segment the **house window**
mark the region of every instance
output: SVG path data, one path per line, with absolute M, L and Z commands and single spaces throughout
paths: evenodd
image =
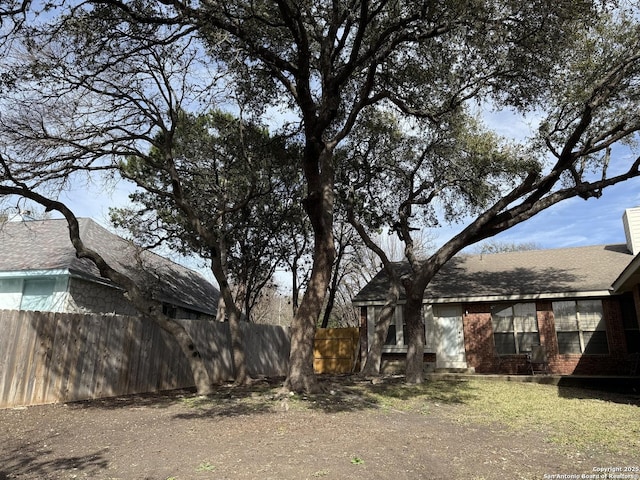
M 632 294 L 625 294 L 621 299 L 620 303 L 621 307 L 623 323 L 628 353 L 636 353 L 640 352 L 640 326 L 638 322 L 634 300 Z
M 609 352 L 602 306 L 602 302 L 598 300 L 563 301 L 553 302 L 553 308 L 559 352 L 561 354 L 605 354 Z
M 406 333 L 407 329 L 403 316 L 403 305 L 397 305 L 393 313 L 383 348 L 383 352 L 406 352 L 409 338 Z M 375 333 L 375 322 L 377 322 L 382 312 L 382 307 L 377 306 L 373 307 L 369 307 L 371 314 L 368 321 L 369 342 L 373 342 L 373 337 Z
M 385 341 L 385 345 L 391 345 L 395 346 L 397 343 L 397 331 L 395 323 L 395 319 L 392 319 L 391 324 L 390 324 L 387 332 L 387 336 Z
M 23 285 L 22 279 L 0 279 L 0 309 L 15 310 L 19 310 L 21 301 Z
M 40 279 L 26 279 L 24 282 L 21 305 L 20 307 L 22 310 L 43 311 L 50 311 L 54 302 L 54 293 L 56 282 L 56 278 L 44 278 Z
M 403 321 L 403 307 L 398 305 L 393 312 L 391 321 L 389 326 L 385 343 L 386 350 L 405 349 L 407 344 L 404 333 L 406 326 Z M 381 317 L 382 307 L 376 307 L 375 312 L 375 316 L 376 320 Z
M 499 355 L 518 354 L 531 351 L 531 345 L 540 344 L 535 303 L 519 303 L 511 305 L 499 305 L 492 307 L 492 321 L 496 350 Z

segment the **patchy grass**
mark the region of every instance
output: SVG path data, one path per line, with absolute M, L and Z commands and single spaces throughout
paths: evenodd
M 497 423 L 514 430 L 537 430 L 547 435 L 551 441 L 561 445 L 571 445 L 582 449 L 603 448 L 610 452 L 629 453 L 640 450 L 640 408 L 637 400 L 631 397 L 539 384 L 484 381 L 475 380 L 470 383 L 475 393 L 468 401 L 463 409 L 454 414 L 459 421 L 484 424 Z
M 427 415 L 434 408 L 447 407 L 446 414 L 458 422 L 489 425 L 498 424 L 515 431 L 540 431 L 556 444 L 573 446 L 583 450 L 597 449 L 615 453 L 632 453 L 640 450 L 640 399 L 635 397 L 531 383 L 524 383 L 475 379 L 468 381 L 444 380 L 427 382 L 419 386 L 407 385 L 398 381 L 376 385 L 360 383 L 352 388 L 351 396 L 357 393 L 378 409 L 421 413 Z
M 385 383 L 366 387 L 375 402 L 384 408 L 402 411 L 416 411 L 427 414 L 432 406 L 445 405 L 464 405 L 473 400 L 476 394 L 475 388 L 465 381 L 430 381 L 420 385 L 410 385 L 398 382 Z
M 216 470 L 215 466 L 208 462 L 203 462 L 197 467 L 196 472 L 211 472 Z
M 280 384 L 265 384 L 249 387 L 227 387 L 210 396 L 185 398 L 180 400 L 195 411 L 188 417 L 209 416 L 251 415 L 276 411 L 301 410 L 319 410 L 330 413 L 346 413 L 359 410 L 414 412 L 427 415 L 437 407 L 455 421 L 467 424 L 499 425 L 514 431 L 538 431 L 557 444 L 577 447 L 584 450 L 594 449 L 617 453 L 632 453 L 640 450 L 640 398 L 538 384 L 474 379 L 467 381 L 446 380 L 428 381 L 421 385 L 406 385 L 401 378 L 387 378 L 376 385 L 353 376 L 326 380 L 325 393 L 312 395 L 290 395 L 282 392 Z
M 628 396 L 538 384 L 474 379 L 469 381 L 435 381 L 416 386 L 393 384 L 369 387 L 371 394 L 382 408 L 418 412 L 428 415 L 433 407 L 449 406 L 447 415 L 459 422 L 490 425 L 497 424 L 515 431 L 535 430 L 545 434 L 554 444 L 574 446 L 584 450 L 595 448 L 615 453 L 632 453 L 640 450 L 640 399 Z

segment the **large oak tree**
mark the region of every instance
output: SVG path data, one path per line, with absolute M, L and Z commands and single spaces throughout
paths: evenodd
M 426 260 L 412 256 L 411 230 L 414 214 L 438 185 L 429 185 L 428 179 L 406 184 L 410 191 L 394 223 L 406 244 L 412 272 L 403 285 L 407 297 L 406 322 L 410 334 L 408 380 L 421 381 L 422 336 L 423 326 L 419 313 L 424 290 L 439 268 L 464 246 L 499 233 L 567 197 L 599 195 L 603 188 L 638 174 L 638 161 L 616 170 L 614 176 L 607 176 L 606 152 L 615 143 L 632 137 L 638 129 L 637 86 L 638 51 L 636 11 L 627 16 L 615 4 L 565 0 L 524 2 L 513 0 L 479 1 L 394 1 L 382 0 L 322 1 L 262 0 L 254 1 L 118 0 L 58 1 L 72 7 L 69 18 L 87 15 L 99 20 L 116 9 L 121 15 L 114 31 L 96 28 L 92 43 L 85 46 L 109 49 L 112 34 L 123 31 L 140 38 L 152 37 L 160 26 L 171 32 L 159 41 L 167 45 L 189 34 L 204 42 L 205 69 L 227 74 L 225 85 L 239 97 L 243 107 L 256 115 L 269 115 L 278 109 L 287 111 L 292 119 L 282 127 L 304 144 L 300 167 L 307 182 L 303 203 L 314 233 L 313 265 L 308 285 L 292 324 L 292 345 L 287 385 L 294 390 L 314 390 L 317 386 L 313 370 L 313 336 L 330 281 L 335 254 L 333 231 L 337 171 L 345 157 L 335 154 L 367 111 L 392 112 L 410 127 L 412 117 L 420 121 L 425 131 L 446 134 L 449 123 L 464 132 L 469 104 L 542 112 L 548 119 L 542 124 L 538 143 L 529 146 L 526 156 L 538 161 L 522 163 L 516 148 L 507 158 L 502 150 L 486 151 L 482 154 L 504 164 L 525 166 L 511 176 L 513 183 L 479 204 L 477 219 Z M 596 179 L 586 175 L 596 165 L 603 174 Z M 459 143 L 451 146 L 459 157 Z M 464 163 L 457 167 L 464 176 Z

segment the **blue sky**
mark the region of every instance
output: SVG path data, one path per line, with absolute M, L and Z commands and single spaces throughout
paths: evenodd
M 496 236 L 496 240 L 507 243 L 534 243 L 543 249 L 605 244 L 626 243 L 622 218 L 625 209 L 640 206 L 640 178 L 635 178 L 603 190 L 602 196 L 598 199 L 584 200 L 578 197 L 569 199 L 549 208 L 528 220 Z M 485 111 L 483 117 L 488 126 L 503 136 L 521 141 L 534 134 L 539 120 L 535 115 L 525 118 L 508 111 L 489 112 Z M 638 154 L 625 146 L 615 145 L 612 150 L 608 172 L 609 176 L 620 174 L 627 170 Z
M 578 198 L 573 198 L 553 206 L 530 219 L 495 237 L 499 241 L 507 243 L 534 243 L 542 248 L 557 248 L 600 244 L 625 243 L 622 216 L 625 209 L 640 206 L 640 178 L 635 178 L 621 184 L 605 189 L 601 198 L 585 200 Z M 64 193 L 61 199 L 69 204 L 77 216 L 90 217 L 108 228 L 108 215 L 109 207 L 127 205 L 129 188 L 123 183 L 108 187 L 96 183 L 78 185 L 73 189 Z M 444 226 L 436 231 L 438 237 L 434 240 L 438 244 L 443 243 L 464 227 L 463 223 Z M 620 155 L 630 155 L 621 148 Z M 612 168 L 616 161 L 615 154 L 612 158 Z
M 602 197 L 598 199 L 593 198 L 586 201 L 580 198 L 573 198 L 559 203 L 495 237 L 496 241 L 510 244 L 532 243 L 541 248 L 545 249 L 592 245 L 626 243 L 622 219 L 625 209 L 640 206 L 640 178 L 636 178 L 604 190 Z M 125 182 L 115 183 L 106 186 L 98 182 L 82 183 L 76 182 L 73 188 L 62 195 L 61 199 L 70 206 L 77 216 L 93 218 L 107 228 L 111 228 L 108 219 L 109 207 L 127 205 L 131 185 Z M 484 113 L 486 123 L 501 135 L 521 140 L 532 134 L 537 121 L 520 118 L 509 112 Z M 609 169 L 610 174 L 617 174 L 626 169 L 635 157 L 631 150 L 623 146 L 618 146 L 613 148 Z M 461 230 L 471 218 L 456 224 L 443 226 L 435 231 L 434 245 L 439 246 Z M 187 262 L 188 266 L 195 267 L 194 262 Z M 185 263 L 183 259 L 174 258 L 174 260 Z M 205 274 L 210 279 L 210 274 L 204 269 Z M 475 245 L 466 249 L 472 251 Z
M 602 198 L 585 200 L 578 198 L 572 198 L 549 208 L 530 219 L 494 237 L 496 241 L 509 244 L 534 243 L 538 248 L 546 249 L 605 244 L 615 244 L 626 243 L 622 218 L 625 209 L 640 206 L 640 178 L 636 178 L 604 190 Z M 69 205 L 77 216 L 92 218 L 105 227 L 114 230 L 109 223 L 109 207 L 127 205 L 130 186 L 123 182 L 115 185 L 105 186 L 98 183 L 79 184 L 62 195 L 60 199 Z M 157 252 L 175 261 L 198 271 L 214 284 L 216 283 L 209 269 L 193 259 L 186 259 L 168 251 Z M 466 226 L 464 221 L 458 224 L 448 225 L 433 232 L 437 235 L 433 242 L 438 247 Z M 286 294 L 290 288 L 290 278 L 288 273 L 277 271 L 276 281 L 280 284 L 281 292 Z M 627 158 L 626 165 L 631 152 L 627 149 L 615 149 L 611 162 L 612 174 L 617 161 Z M 474 245 L 466 250 L 473 251 Z

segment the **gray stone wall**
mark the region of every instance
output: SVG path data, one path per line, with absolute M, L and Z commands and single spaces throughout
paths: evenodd
M 136 316 L 138 313 L 131 303 L 125 298 L 123 292 L 115 288 L 81 279 L 72 277 L 70 280 L 69 289 L 66 306 L 64 311 L 71 313 L 81 313 L 85 314 L 96 313 L 101 313 Z M 180 307 L 175 307 L 171 312 L 169 316 L 180 319 L 201 319 L 214 320 L 215 318 L 192 311 L 186 310 Z
M 108 313 L 124 315 L 137 315 L 137 312 L 124 296 L 123 292 L 115 288 L 77 278 L 70 278 L 69 293 L 67 304 L 66 311 L 74 313 Z

